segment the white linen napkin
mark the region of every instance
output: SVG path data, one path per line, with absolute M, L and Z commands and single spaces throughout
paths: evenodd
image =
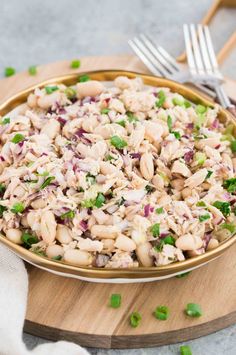
M 23 325 L 25 317 L 27 300 L 28 282 L 28 276 L 24 264 L 21 259 L 11 252 L 8 248 L 1 244 L 0 245 L 0 354 L 5 355 L 86 355 L 90 354 L 83 348 L 76 344 L 64 341 L 60 341 L 53 343 L 41 344 L 31 351 L 27 350 L 25 345 L 22 340 Z

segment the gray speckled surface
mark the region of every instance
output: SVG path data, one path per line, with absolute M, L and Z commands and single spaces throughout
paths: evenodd
M 183 22 L 199 22 L 212 0 L 200 0 L 196 1 L 184 0 L 125 0 L 52 0 L 48 1 L 38 0 L 0 0 L 1 10 L 0 33 L 0 46 L 1 50 L 0 61 L 0 76 L 6 66 L 13 66 L 19 71 L 24 69 L 33 64 L 39 64 L 88 55 L 115 54 L 130 52 L 127 42 L 128 39 L 140 32 L 145 32 L 152 35 L 156 42 L 164 46 L 173 54 L 179 54 L 183 48 L 182 27 Z M 213 355 L 225 354 L 230 355 L 236 354 L 236 325 L 213 334 L 190 342 L 194 355 L 200 355 L 204 354 Z M 220 48 L 226 38 L 235 28 L 236 9 L 222 9 L 212 24 L 212 34 L 216 49 Z M 122 355 L 126 354 L 133 355 L 163 355 L 178 354 L 179 344 L 159 348 L 132 350 L 105 350 L 91 349 L 91 353 L 95 355 Z M 231 55 L 223 67 L 224 73 L 236 79 L 236 64 L 235 55 Z M 24 334 L 24 339 L 29 349 L 47 340 Z

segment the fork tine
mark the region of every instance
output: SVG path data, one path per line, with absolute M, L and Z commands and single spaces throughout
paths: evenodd
M 211 75 L 213 74 L 212 67 L 208 52 L 207 47 L 206 41 L 205 38 L 203 31 L 203 26 L 199 24 L 198 27 L 198 33 L 199 41 L 202 57 L 204 64 L 205 67 L 208 74 Z
M 193 50 L 196 64 L 198 72 L 200 75 L 204 75 L 204 68 L 202 60 L 199 46 L 196 32 L 194 23 L 190 25 L 190 30 L 192 42 Z
M 184 24 L 183 27 L 184 37 L 186 50 L 187 58 L 189 69 L 192 75 L 197 75 L 197 71 L 194 59 L 194 57 L 191 44 L 189 29 L 187 24 Z
M 178 63 L 175 59 L 175 58 L 170 55 L 163 47 L 159 46 L 158 45 L 157 49 L 162 56 L 177 70 L 175 71 L 180 71 L 180 69 Z
M 158 49 L 157 49 L 149 38 L 149 37 L 143 34 L 140 34 L 140 38 L 141 38 L 144 44 L 149 50 L 157 61 L 161 63 L 169 72 L 171 74 L 173 74 L 175 70 L 163 56 L 163 55 L 159 53 Z
M 214 73 L 220 78 L 222 78 L 222 74 L 220 73 L 218 65 L 216 56 L 214 50 L 211 38 L 210 32 L 208 26 L 204 26 L 204 32 L 209 55 L 210 56 L 210 60 L 214 70 Z
M 154 75 L 160 76 L 162 75 L 156 68 L 152 63 L 143 53 L 135 43 L 133 40 L 129 40 L 128 43 L 133 50 L 140 59 L 146 66 Z
M 159 62 L 145 45 L 139 38 L 135 37 L 133 40 L 135 43 L 142 51 L 145 55 L 159 71 L 163 76 L 168 76 L 169 73 L 165 67 Z

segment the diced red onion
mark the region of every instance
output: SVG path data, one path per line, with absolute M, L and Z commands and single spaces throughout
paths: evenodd
M 168 232 L 164 232 L 160 234 L 160 238 L 164 238 L 169 235 L 171 234 Z
M 184 159 L 186 163 L 190 163 L 192 161 L 194 154 L 193 150 L 190 150 L 184 154 Z
M 133 159 L 140 159 L 141 157 L 141 153 L 130 153 L 130 157 Z
M 144 206 L 144 217 L 148 217 L 150 214 L 151 213 L 154 211 L 154 207 L 151 207 L 150 204 L 148 204 Z
M 88 225 L 86 221 L 82 220 L 80 223 L 80 226 L 83 231 L 86 231 L 88 229 Z
M 218 144 L 215 148 L 215 149 L 219 149 L 221 146 L 221 144 Z
M 188 123 L 186 126 L 187 129 L 193 129 L 194 128 L 194 124 L 192 123 Z
M 98 254 L 96 257 L 95 262 L 95 266 L 100 267 L 104 267 L 107 263 L 108 262 L 110 257 L 108 255 Z
M 67 121 L 67 120 L 61 117 L 58 117 L 57 119 L 59 123 L 62 123 L 60 124 L 65 125 Z
M 215 119 L 212 123 L 211 127 L 215 129 L 219 128 L 219 120 L 217 119 Z

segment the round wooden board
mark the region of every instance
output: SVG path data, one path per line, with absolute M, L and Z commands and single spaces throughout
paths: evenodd
M 28 267 L 29 275 L 29 287 L 28 306 L 24 330 L 29 333 L 50 339 L 66 339 L 89 347 L 112 348 L 134 348 L 155 346 L 184 341 L 208 334 L 228 326 L 236 322 L 236 244 L 222 256 L 222 257 L 199 269 L 194 271 L 185 278 L 174 278 L 151 283 L 138 284 L 100 284 L 88 283 L 73 279 L 53 275 L 31 266 Z M 25 73 L 21 73 L 9 78 L 0 81 L 0 101 L 22 89 L 48 78 L 74 71 L 69 66 L 69 61 L 40 66 L 36 77 L 32 77 Z M 145 68 L 136 57 L 126 56 L 113 57 L 88 57 L 82 59 L 80 72 L 98 69 L 124 69 L 145 72 Z M 183 311 L 188 302 L 199 303 L 202 307 L 204 314 L 198 319 L 186 317 Z M 169 306 L 171 312 L 169 320 L 164 322 L 155 319 L 152 314 L 154 309 L 159 305 Z M 135 329 L 129 326 L 128 315 L 133 311 L 139 311 L 142 316 L 142 321 L 139 327 Z M 108 307 L 109 296 L 113 293 L 120 293 L 122 297 L 122 305 L 118 310 Z M 232 97 L 236 87 L 236 83 L 228 80 L 226 87 Z

